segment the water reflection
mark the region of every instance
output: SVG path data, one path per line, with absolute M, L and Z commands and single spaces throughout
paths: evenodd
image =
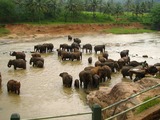
M 73 76 L 73 80 L 79 79 L 78 73 L 82 70 L 87 66 L 94 66 L 94 64 L 98 59 L 98 54 L 93 53 L 91 54 L 87 53 L 83 53 L 82 61 L 62 61 L 57 55 L 56 49 L 60 47 L 58 46 L 63 43 L 71 44 L 71 41 L 67 41 L 67 36 L 50 39 L 51 40 L 46 41 L 35 42 L 21 43 L 17 43 L 7 44 L 3 42 L 0 45 L 0 65 L 2 77 L 2 86 L 0 90 L 0 113 L 1 119 L 6 120 L 10 119 L 10 115 L 15 112 L 19 112 L 22 118 L 34 118 L 48 116 L 52 116 L 68 114 L 72 114 L 91 111 L 89 107 L 86 102 L 86 91 L 81 88 L 76 90 L 73 85 L 71 89 L 62 87 L 62 78 L 58 75 L 62 72 L 68 72 Z M 94 46 L 100 44 L 106 44 L 106 50 L 109 54 L 109 58 L 116 60 L 120 58 L 119 52 L 125 49 L 130 49 L 130 54 L 131 60 L 143 61 L 146 60 L 150 64 L 156 63 L 160 61 L 160 54 L 159 50 L 160 42 L 160 34 L 148 34 L 144 34 L 124 35 L 102 34 L 98 35 L 76 36 L 73 37 L 79 37 L 82 41 L 82 45 L 90 43 Z M 54 43 L 54 52 L 51 53 L 41 54 L 45 61 L 44 68 L 33 68 L 29 63 L 31 56 L 31 51 L 33 51 L 33 46 L 37 44 L 47 43 Z M 13 59 L 15 58 L 9 55 L 10 51 L 25 51 L 26 55 L 27 65 L 27 69 L 25 70 L 20 69 L 14 70 L 13 67 L 9 68 L 7 66 L 9 59 Z M 21 82 L 21 92 L 19 96 L 10 93 L 8 94 L 6 87 L 7 81 L 10 79 L 14 79 Z M 123 78 L 119 71 L 116 73 L 112 74 L 112 79 L 105 82 L 100 85 L 103 86 L 107 86 L 111 88 L 116 84 L 122 81 L 131 82 L 130 78 Z M 76 117 L 76 120 L 87 120 L 91 119 L 91 115 L 86 115 L 84 116 Z M 92 64 L 88 64 L 88 57 L 94 58 Z M 148 55 L 148 58 L 143 58 L 142 55 Z M 71 118 L 64 118 L 70 120 L 75 119 L 75 117 Z

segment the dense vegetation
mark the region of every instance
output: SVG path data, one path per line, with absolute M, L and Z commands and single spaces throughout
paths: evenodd
M 143 1 L 135 0 L 120 0 L 123 1 L 117 0 L 0 0 L 0 23 L 6 24 L 7 23 L 33 22 L 46 23 L 58 23 L 56 22 L 65 23 L 93 23 L 97 22 L 106 23 L 110 22 L 120 24 L 127 24 L 131 22 L 140 22 L 144 24 L 151 25 L 153 25 L 154 28 L 159 29 L 160 27 L 160 5 L 155 5 L 155 1 L 153 0 L 141 0 Z M 155 16 L 156 13 L 156 18 Z

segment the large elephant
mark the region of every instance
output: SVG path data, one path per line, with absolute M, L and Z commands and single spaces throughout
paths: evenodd
M 85 71 L 87 70 L 82 70 L 79 74 L 80 84 L 81 88 L 83 83 L 84 89 L 86 89 L 90 86 L 91 88 L 93 84 L 92 79 L 92 75 L 90 71 L 89 70 Z
M 106 58 L 101 55 L 99 55 L 98 58 L 98 60 L 102 63 L 106 62 Z
M 88 43 L 88 44 L 83 45 L 82 49 L 83 53 L 85 48 L 86 49 L 86 53 L 88 53 L 89 50 L 89 53 L 92 53 L 92 45 Z
M 64 44 L 60 44 L 59 48 L 65 51 L 66 49 L 68 52 L 68 47 L 69 45 L 65 43 Z
M 10 91 L 15 93 L 19 95 L 20 93 L 20 89 L 21 85 L 20 82 L 19 82 L 15 80 L 9 80 L 7 83 L 7 89 L 9 93 Z
M 109 51 L 104 51 L 102 54 L 103 57 L 106 58 L 107 61 L 109 55 L 108 52 Z
M 41 61 L 43 64 L 44 66 L 44 59 L 41 57 L 31 57 L 30 61 L 30 65 L 34 66 L 32 67 L 37 66 L 37 61 Z M 32 65 L 32 63 L 33 63 L 33 64 Z
M 126 76 L 129 76 L 131 79 L 130 75 L 131 75 L 129 71 L 132 67 L 133 69 L 133 66 L 130 66 L 126 65 L 128 66 L 123 66 L 121 70 L 121 73 L 124 79 Z
M 95 73 L 92 77 L 93 81 L 93 86 L 94 88 L 98 88 L 99 86 L 100 80 L 100 76 L 96 74 Z
M 141 65 L 142 65 L 143 62 L 139 62 L 134 60 L 135 61 L 130 61 L 128 64 L 128 66 L 132 66 L 135 67 Z
M 14 52 L 10 53 L 11 56 L 15 56 L 17 60 L 18 59 L 22 59 L 25 60 L 26 56 L 24 52 L 18 52 L 12 51 Z
M 63 51 L 61 51 L 61 58 L 63 61 L 69 59 L 67 60 L 71 60 L 71 52 Z
M 73 42 L 71 45 L 72 51 L 75 51 L 73 50 L 78 49 L 79 50 L 81 46 L 79 46 L 81 45 L 76 42 Z
M 26 69 L 26 61 L 22 59 L 16 59 L 12 60 L 9 60 L 8 65 L 8 67 L 11 67 L 13 64 L 15 71 L 17 68 L 21 68 Z
M 94 48 L 95 54 L 96 52 L 96 55 L 99 50 L 102 54 L 105 50 L 105 45 L 96 45 Z
M 40 60 L 38 60 L 35 64 L 35 66 L 39 68 L 43 68 L 44 66 L 44 62 L 43 62 Z
M 71 52 L 71 58 L 72 62 L 74 59 L 78 60 L 82 60 L 82 52 L 78 51 L 76 52 Z
M 42 44 L 39 44 L 34 46 L 34 51 L 42 53 L 46 53 L 46 46 Z
M 71 87 L 72 85 L 73 79 L 71 75 L 66 72 L 63 72 L 58 75 L 61 77 L 62 77 L 63 85 L 66 87 Z
M 54 45 L 51 43 L 45 43 L 43 44 L 46 48 L 47 53 L 48 52 L 52 52 L 54 48 Z
M 102 66 L 98 71 L 98 75 L 100 76 L 100 82 L 105 82 L 107 76 L 107 79 L 111 79 L 111 75 L 112 71 L 110 67 L 106 65 Z
M 120 53 L 121 58 L 124 57 L 128 56 L 129 54 L 129 50 L 122 50 Z

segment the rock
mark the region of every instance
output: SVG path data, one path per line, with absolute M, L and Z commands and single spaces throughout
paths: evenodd
M 155 78 L 146 78 L 146 77 L 136 82 L 122 82 L 115 85 L 112 89 L 110 88 L 101 88 L 97 91 L 94 91 L 88 94 L 87 96 L 88 104 L 91 106 L 96 103 L 100 105 L 103 109 L 104 108 L 115 103 L 119 101 L 127 98 L 134 94 L 139 92 L 142 91 L 142 90 L 155 85 L 159 83 L 160 83 L 160 80 Z M 134 106 L 137 104 L 141 103 L 143 100 L 145 98 L 149 96 L 151 96 L 151 97 L 156 95 L 160 93 L 157 93 L 157 90 L 158 89 L 160 90 L 160 88 L 159 88 L 156 89 L 154 89 L 142 94 L 135 97 L 126 102 L 119 104 L 116 109 L 113 107 L 109 109 L 104 111 L 103 114 L 103 119 L 104 119 L 109 116 L 113 115 L 114 111 L 116 113 L 122 112 L 124 110 Z M 125 117 L 129 116 L 131 116 L 126 114 Z M 121 119 L 123 118 L 119 118 L 117 119 Z M 131 114 L 130 112 L 129 114 Z M 120 117 L 122 117 L 121 115 Z

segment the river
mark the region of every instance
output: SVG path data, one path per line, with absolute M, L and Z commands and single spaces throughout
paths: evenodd
M 74 80 L 79 79 L 78 75 L 80 71 L 84 69 L 84 67 L 89 66 L 88 61 L 88 57 L 92 56 L 93 60 L 92 66 L 98 60 L 97 56 L 94 52 L 91 54 L 86 54 L 84 51 L 82 61 L 61 61 L 57 54 L 56 49 L 60 47 L 58 46 L 63 43 L 71 44 L 73 42 L 68 40 L 66 36 L 49 39 L 45 41 L 18 43 L 0 43 L 0 71 L 2 75 L 2 85 L 0 89 L 0 120 L 9 120 L 12 113 L 19 113 L 22 119 L 45 117 L 56 116 L 70 114 L 82 113 L 86 112 L 90 112 L 91 110 L 86 101 L 86 94 L 82 88 L 76 90 L 72 84 L 72 88 L 64 88 L 62 85 L 62 78 L 58 75 L 62 72 L 67 72 L 72 75 Z M 88 43 L 90 43 L 94 46 L 100 44 L 106 44 L 106 50 L 109 54 L 109 58 L 116 60 L 120 58 L 119 52 L 126 49 L 129 49 L 129 55 L 132 60 L 136 60 L 141 62 L 146 60 L 148 64 L 152 64 L 160 62 L 160 34 L 156 33 L 145 33 L 141 34 L 117 35 L 109 34 L 81 35 L 72 37 L 77 37 L 81 39 L 81 45 Z M 29 63 L 31 56 L 31 51 L 33 51 L 34 45 L 41 44 L 43 43 L 53 43 L 54 47 L 54 52 L 50 53 L 45 53 L 41 54 L 45 61 L 44 68 L 33 68 Z M 26 55 L 27 65 L 27 70 L 20 69 L 14 70 L 13 67 L 9 68 L 7 66 L 8 60 L 16 58 L 9 55 L 10 51 L 25 51 Z M 6 85 L 9 79 L 14 79 L 21 82 L 21 91 L 20 96 L 12 93 L 8 93 Z M 101 84 L 103 86 L 113 87 L 116 84 L 123 81 L 132 82 L 129 78 L 124 79 L 120 73 L 112 73 L 112 79 Z M 84 115 L 82 116 L 72 117 L 68 117 L 64 120 L 91 120 L 91 115 Z M 148 55 L 148 58 L 141 57 L 144 55 Z M 62 120 L 65 118 L 57 119 L 58 120 Z

